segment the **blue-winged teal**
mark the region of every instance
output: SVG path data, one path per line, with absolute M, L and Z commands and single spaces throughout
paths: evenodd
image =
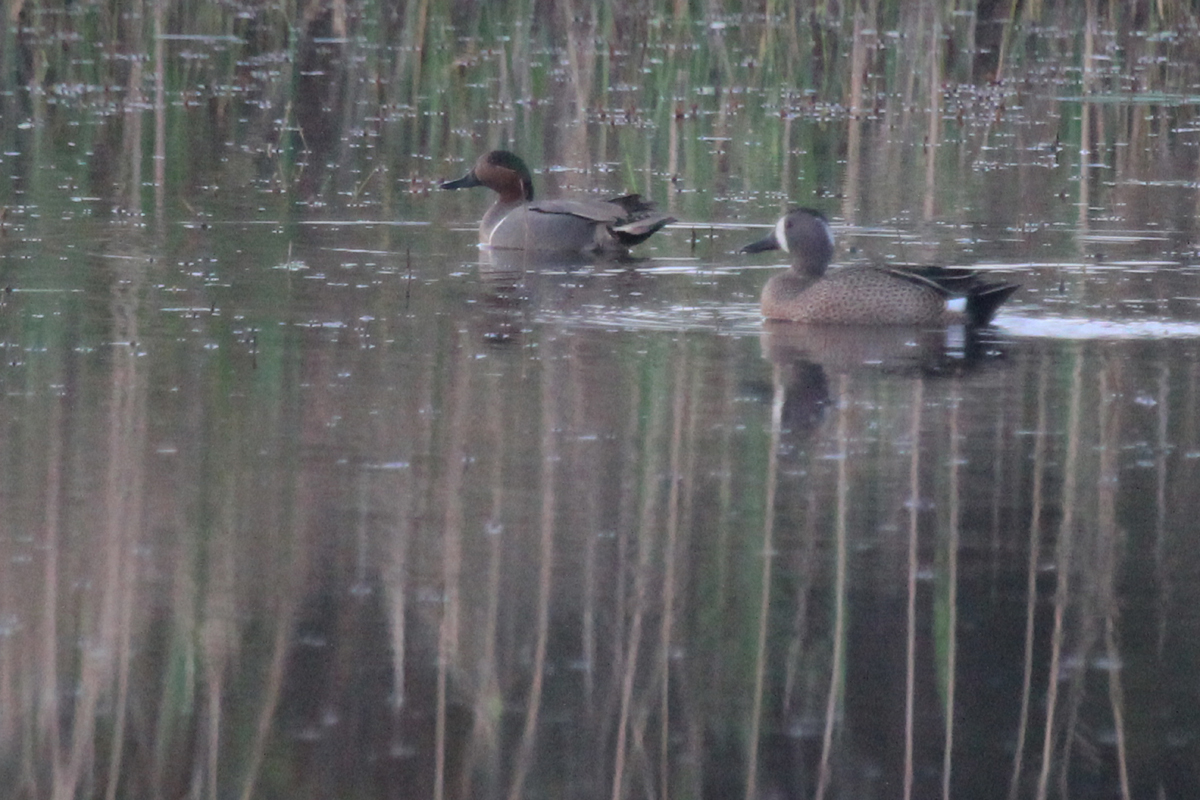
M 957 323 L 979 326 L 988 325 L 1001 304 L 1019 287 L 1015 284 L 985 282 L 976 271 L 961 268 L 856 266 L 841 267 L 826 273 L 834 248 L 833 234 L 823 214 L 813 209 L 799 208 L 780 218 L 769 236 L 742 248 L 742 253 L 781 249 L 790 254 L 793 263 L 789 272 L 773 276 L 764 286 L 761 299 L 762 312 L 765 318 L 807 323 L 886 325 L 933 325 Z
M 455 189 L 484 186 L 498 193 L 499 197 L 484 215 L 480 225 L 480 242 L 493 249 L 572 253 L 617 257 L 628 255 L 628 248 L 645 240 L 664 226 L 675 221 L 672 217 L 654 212 L 653 205 L 635 194 L 604 200 L 581 199 L 534 201 L 531 172 L 519 157 L 509 151 L 495 150 L 481 156 L 463 178 L 441 184 L 442 189 Z

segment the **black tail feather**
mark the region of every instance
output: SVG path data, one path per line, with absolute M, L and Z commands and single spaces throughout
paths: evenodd
M 611 233 L 618 242 L 627 247 L 631 247 L 644 241 L 660 229 L 669 224 L 676 221 L 673 217 L 661 214 L 656 214 L 636 219 L 610 228 Z
M 984 283 L 980 285 L 967 296 L 967 306 L 966 313 L 971 324 L 977 326 L 986 326 L 990 323 L 1001 305 L 1019 288 L 1019 284 Z

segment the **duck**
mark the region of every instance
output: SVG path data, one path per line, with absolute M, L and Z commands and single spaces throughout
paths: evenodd
M 834 252 L 834 237 L 827 219 L 818 209 L 796 208 L 779 219 L 769 235 L 740 249 L 744 254 L 780 249 L 792 256 L 789 272 L 770 277 L 761 294 L 761 310 L 765 319 L 818 324 L 930 326 L 960 324 L 981 328 L 990 324 L 1000 306 L 1019 288 L 1019 284 L 984 281 L 977 270 L 949 267 L 843 266 L 827 272 Z
M 523 159 L 508 150 L 493 150 L 479 157 L 469 172 L 461 178 L 440 184 L 443 190 L 453 190 L 482 186 L 494 190 L 500 196 L 484 215 L 479 228 L 480 244 L 492 249 L 530 251 L 627 258 L 631 247 L 644 241 L 663 227 L 676 221 L 673 217 L 655 212 L 653 204 L 634 194 L 606 199 L 564 199 L 535 201 L 531 174 Z

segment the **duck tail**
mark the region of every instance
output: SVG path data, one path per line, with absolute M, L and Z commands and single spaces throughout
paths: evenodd
M 669 224 L 676 221 L 673 217 L 661 214 L 654 214 L 629 221 L 620 225 L 613 226 L 609 229 L 616 240 L 625 247 L 631 247 L 644 241 L 660 229 Z
M 984 283 L 968 295 L 966 313 L 970 324 L 981 327 L 990 324 L 1000 306 L 1019 288 L 1019 284 Z

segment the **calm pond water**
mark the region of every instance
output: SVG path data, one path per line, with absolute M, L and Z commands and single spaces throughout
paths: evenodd
M 295 40 L 229 19 L 226 27 L 146 13 L 145 57 L 127 59 L 75 32 L 97 11 L 24 9 L 22 40 L 4 34 L 0 115 L 0 787 L 16 798 L 863 798 L 1192 798 L 1200 796 L 1200 129 L 1194 31 L 1122 34 L 1065 17 L 1022 28 L 998 65 L 994 28 L 956 14 L 881 10 L 877 28 L 848 16 L 819 29 L 741 14 L 671 23 L 594 7 L 575 16 L 550 17 L 535 27 L 433 8 L 422 45 L 410 23 L 317 15 Z M 817 205 L 834 219 L 840 259 L 975 265 L 1023 286 L 988 331 L 820 329 L 762 324 L 756 296 L 780 260 L 735 253 L 793 204 Z M 680 220 L 641 247 L 636 265 L 499 263 L 475 245 L 486 193 L 435 191 L 493 145 L 526 155 L 540 195 L 643 192 Z

